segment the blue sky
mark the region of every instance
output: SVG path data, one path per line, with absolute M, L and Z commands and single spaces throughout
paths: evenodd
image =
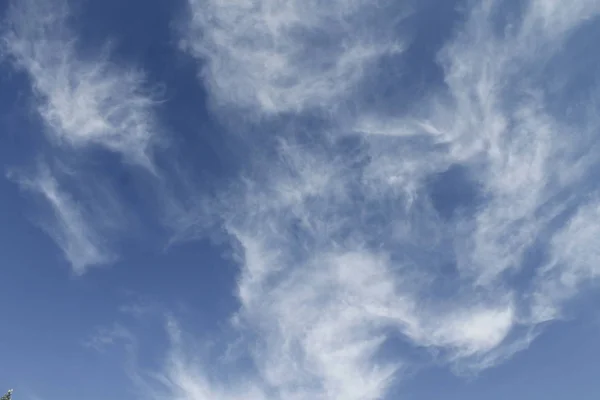
M 600 3 L 595 0 L 460 1 L 338 0 L 215 0 L 141 1 L 10 0 L 0 3 L 0 156 L 4 173 L 0 183 L 0 314 L 4 322 L 0 335 L 0 389 L 14 387 L 16 400 L 133 399 L 219 400 L 534 399 L 594 398 L 600 389 L 596 374 L 600 353 L 598 299 L 600 217 L 599 84 Z

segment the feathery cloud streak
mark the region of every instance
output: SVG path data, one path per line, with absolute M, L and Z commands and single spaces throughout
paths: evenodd
M 74 200 L 72 196 L 61 187 L 54 173 L 46 165 L 40 165 L 33 177 L 14 177 L 21 187 L 38 195 L 50 206 L 51 216 L 42 218 L 41 226 L 53 239 L 62 250 L 76 275 L 82 275 L 89 267 L 106 264 L 114 261 L 115 257 L 109 249 L 106 242 L 103 238 L 103 233 L 111 224 L 111 210 L 105 208 L 101 210 L 93 209 Z M 103 206 L 107 207 L 108 203 L 104 202 Z

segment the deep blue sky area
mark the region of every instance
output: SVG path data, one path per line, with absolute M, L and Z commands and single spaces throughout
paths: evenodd
M 0 392 L 14 387 L 14 400 L 97 400 L 110 398 L 156 400 L 246 400 L 537 399 L 597 399 L 600 317 L 596 309 L 600 228 L 600 195 L 596 177 L 600 166 L 599 57 L 594 50 L 600 33 L 600 5 L 594 0 L 377 1 L 223 0 L 8 0 L 0 3 L 0 286 Z

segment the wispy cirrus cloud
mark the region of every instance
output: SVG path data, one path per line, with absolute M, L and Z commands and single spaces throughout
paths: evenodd
M 394 6 L 393 2 L 382 2 L 375 8 L 371 2 L 359 0 L 322 2 L 316 1 L 245 1 L 233 3 L 219 0 L 189 0 L 189 14 L 185 18 L 181 45 L 190 54 L 201 61 L 201 76 L 217 105 L 234 107 L 271 115 L 286 112 L 296 112 L 309 108 L 332 107 L 339 101 L 348 97 L 362 77 L 364 72 L 383 56 L 402 52 L 405 44 L 393 34 L 404 14 L 395 10 L 395 19 L 379 18 Z
M 105 237 L 106 232 L 113 231 L 116 224 L 115 217 L 117 210 L 114 201 L 106 201 L 96 198 L 97 203 L 89 204 L 89 202 L 78 201 L 60 184 L 56 174 L 46 165 L 40 165 L 35 172 L 30 176 L 12 174 L 12 178 L 16 180 L 22 189 L 29 191 L 43 199 L 49 207 L 48 212 L 42 212 L 39 221 L 41 226 L 62 250 L 74 273 L 80 275 L 86 272 L 89 267 L 105 265 L 115 260 L 115 255 L 111 250 L 108 242 Z
M 153 109 L 157 102 L 146 84 L 144 74 L 141 70 L 117 64 L 110 60 L 108 47 L 99 52 L 82 52 L 78 45 L 77 35 L 70 27 L 70 7 L 67 1 L 26 0 L 10 3 L 3 29 L 3 51 L 16 66 L 27 73 L 37 98 L 37 110 L 46 127 L 50 138 L 58 144 L 71 146 L 75 149 L 90 146 L 99 146 L 122 155 L 125 161 L 152 169 L 152 147 L 156 142 L 159 134 Z
M 572 298 L 583 288 L 588 288 L 596 283 L 600 272 L 597 265 L 598 253 L 597 239 L 598 235 L 598 219 L 600 215 L 600 203 L 594 198 L 580 206 L 564 228 L 553 237 L 550 243 L 548 263 L 541 268 L 536 275 L 536 287 L 533 297 L 534 316 L 541 322 L 562 317 L 561 304 Z

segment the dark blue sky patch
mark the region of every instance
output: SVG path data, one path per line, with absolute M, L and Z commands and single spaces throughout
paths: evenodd
M 416 104 L 444 85 L 444 76 L 442 68 L 437 59 L 437 54 L 441 49 L 446 40 L 454 34 L 458 21 L 461 17 L 460 8 L 462 0 L 442 1 L 426 0 L 414 5 L 414 11 L 407 13 L 406 18 L 401 20 L 395 28 L 401 43 L 406 45 L 406 50 L 400 54 L 385 55 L 363 80 L 359 92 L 360 103 L 357 107 L 362 110 L 373 110 L 379 113 L 397 116 L 413 110 Z M 399 9 L 404 6 L 398 5 Z
M 449 167 L 446 171 L 433 175 L 429 180 L 427 184 L 427 189 L 431 203 L 440 216 L 445 219 L 449 220 L 460 215 L 468 218 L 473 216 L 483 199 L 483 195 L 479 187 L 477 182 L 473 180 L 468 169 L 464 166 L 455 164 Z
M 36 111 L 38 105 L 33 94 L 26 75 L 13 69 L 10 58 L 3 59 L 0 55 L 0 164 L 5 168 L 22 167 L 37 156 L 37 152 L 45 148 L 44 128 Z M 29 161 L 23 163 L 23 159 L 29 157 Z

